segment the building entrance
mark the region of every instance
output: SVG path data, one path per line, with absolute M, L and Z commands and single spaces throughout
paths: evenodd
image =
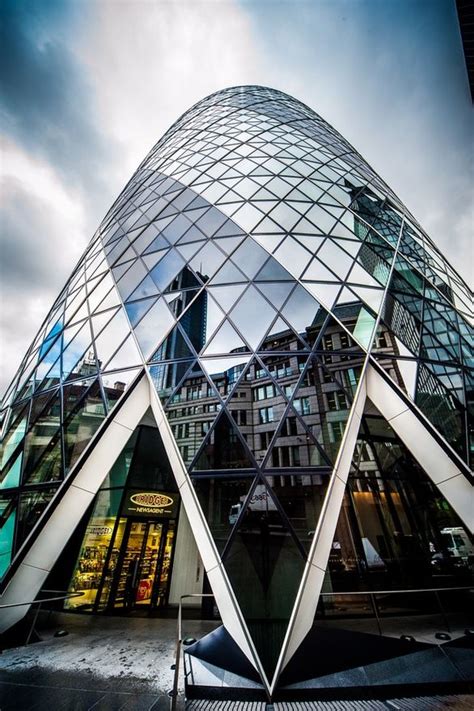
M 138 608 L 152 608 L 161 607 L 166 604 L 168 592 L 171 557 L 173 548 L 175 529 L 175 520 L 157 520 L 130 519 L 126 523 L 119 555 L 114 573 L 114 580 L 108 606 L 116 610 L 131 611 Z
M 82 596 L 66 601 L 65 608 L 91 612 L 126 613 L 136 610 L 150 611 L 167 605 L 171 576 L 174 543 L 177 528 L 179 495 L 173 492 L 147 491 L 128 489 L 124 493 L 106 490 L 99 492 L 92 514 L 87 524 L 69 589 L 82 592 Z

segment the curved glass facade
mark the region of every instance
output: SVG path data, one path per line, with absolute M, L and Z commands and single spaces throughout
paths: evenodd
M 472 329 L 469 323 L 470 290 L 396 196 L 337 131 L 306 106 L 279 91 L 251 86 L 225 89 L 199 102 L 178 120 L 149 153 L 107 214 L 31 345 L 3 402 L 1 572 L 6 573 L 11 561 L 101 425 L 145 368 L 155 387 L 227 575 L 267 675 L 273 674 L 303 573 L 364 369 L 369 362 L 389 379 L 466 473 L 470 462 L 469 404 L 472 399 Z M 327 572 L 334 589 L 368 585 L 375 578 L 386 586 L 432 584 L 434 554 L 443 568 L 443 530 L 465 528 L 376 408 L 367 402 Z M 460 564 L 450 574 L 467 575 L 473 548 L 467 545 Z

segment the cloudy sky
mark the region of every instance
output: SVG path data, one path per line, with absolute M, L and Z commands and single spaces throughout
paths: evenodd
M 340 131 L 397 193 L 467 281 L 470 277 L 472 226 L 472 113 L 454 0 L 236 0 L 2 0 L 1 63 L 3 70 L 1 172 L 1 270 L 0 341 L 1 345 L 0 393 L 7 386 L 34 334 L 104 214 L 143 157 L 174 120 L 199 99 L 223 87 L 241 84 L 261 84 L 281 89 L 308 104 Z

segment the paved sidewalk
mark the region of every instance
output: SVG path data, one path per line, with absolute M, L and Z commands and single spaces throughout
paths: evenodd
M 129 711 L 169 711 L 170 699 L 167 692 L 172 688 L 176 627 L 176 619 L 99 617 L 62 613 L 52 617 L 50 627 L 39 631 L 43 641 L 29 645 L 5 650 L 0 656 L 0 711 L 117 711 L 121 709 Z M 408 711 L 447 709 L 466 711 L 474 708 L 474 700 L 465 695 L 425 698 L 424 700 L 409 699 L 378 702 L 343 701 L 284 704 L 275 704 L 273 711 L 343 711 L 388 710 L 402 709 Z M 190 702 L 189 711 L 253 711 L 246 702 L 214 701 Z M 221 623 L 184 619 L 183 635 L 200 638 Z M 54 632 L 64 629 L 69 633 L 63 637 L 54 637 Z M 183 708 L 182 688 L 178 705 Z M 261 709 L 270 711 L 271 707 L 261 704 Z
M 49 629 L 39 631 L 43 641 L 29 645 L 5 650 L 0 656 L 0 711 L 69 711 L 74 709 L 78 711 L 119 709 L 167 711 L 169 707 L 168 691 L 172 688 L 176 637 L 176 619 L 96 617 L 62 613 L 54 617 L 54 623 Z M 190 620 L 185 622 L 183 627 L 186 634 L 201 637 L 220 623 Z M 65 637 L 54 637 L 54 632 L 63 629 L 69 632 Z

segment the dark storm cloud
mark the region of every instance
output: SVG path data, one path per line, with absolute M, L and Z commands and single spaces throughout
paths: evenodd
M 91 195 L 101 181 L 101 165 L 110 161 L 111 146 L 107 138 L 94 124 L 94 95 L 84 78 L 84 69 L 64 41 L 71 24 L 77 21 L 78 7 L 87 11 L 87 4 L 74 5 L 68 2 L 50 2 L 3 0 L 0 55 L 3 88 L 1 101 L 2 119 L 7 135 L 27 151 L 50 162 L 62 177 L 67 179 L 72 188 L 84 189 L 88 184 Z
M 82 245 L 75 246 L 70 243 L 70 234 L 62 232 L 51 205 L 43 201 L 33 194 L 18 181 L 10 178 L 1 180 L 0 187 L 2 198 L 2 205 L 0 209 L 0 221 L 2 236 L 0 271 L 2 287 L 6 297 L 26 283 L 31 290 L 41 286 L 46 290 L 59 290 L 73 264 L 72 257 Z
M 44 200 L 15 178 L 7 177 L 0 182 L 2 201 L 0 212 L 1 237 L 0 282 L 0 332 L 2 336 L 0 340 L 0 393 L 5 389 L 15 372 L 26 345 L 33 337 L 67 278 L 83 247 L 80 231 L 75 225 L 74 214 L 74 201 L 69 201 L 57 188 L 55 204 Z M 67 222 L 61 214 L 61 210 L 72 213 Z

